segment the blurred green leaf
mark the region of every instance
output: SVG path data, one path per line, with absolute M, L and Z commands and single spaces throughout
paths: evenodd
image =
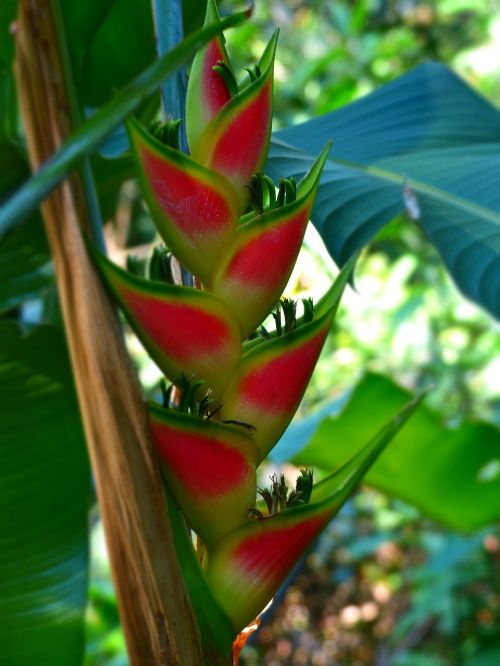
M 29 298 L 39 295 L 53 284 L 53 270 L 48 246 L 42 222 L 39 216 L 34 216 L 24 224 L 12 230 L 0 241 L 0 313 L 20 304 Z
M 206 9 L 206 0 L 183 0 L 182 4 L 183 16 L 184 34 L 188 34 L 192 31 L 201 27 L 204 21 Z
M 465 661 L 465 666 L 498 666 L 498 663 L 500 663 L 500 646 L 495 646 L 490 648 L 483 651 L 479 652 L 471 658 Z
M 2 426 L 2 443 L 0 454 L 0 662 L 6 666 L 77 666 L 81 663 L 84 642 L 83 619 L 86 600 L 87 556 L 87 514 L 90 486 L 90 476 L 81 426 L 64 341 L 56 328 L 42 327 L 25 338 L 17 325 L 3 320 L 0 324 L 0 420 Z
M 0 138 L 11 138 L 12 133 L 17 120 L 16 115 L 16 107 L 15 94 L 16 96 L 15 84 L 11 65 L 3 63 L 0 58 Z
M 71 59 L 74 79 L 79 92 L 82 105 L 88 107 L 98 107 L 105 103 L 113 93 L 137 75 L 154 60 L 155 54 L 151 3 L 137 0 L 59 0 L 64 25 L 66 41 Z M 125 50 L 123 44 L 128 45 Z
M 11 65 L 3 62 L 0 55 L 0 202 L 30 174 L 23 149 L 16 140 L 17 126 L 17 108 L 15 84 Z M 0 44 L 6 39 L 0 36 Z
M 333 139 L 333 148 L 324 172 L 312 218 L 334 259 L 342 265 L 354 251 L 368 243 L 384 225 L 406 209 L 417 222 L 438 250 L 451 274 L 462 291 L 496 316 L 500 317 L 500 113 L 443 65 L 427 64 L 342 109 L 277 133 L 271 147 L 267 168 L 272 175 L 302 175 L 309 167 L 313 158 L 329 139 Z
M 415 505 L 428 515 L 456 529 L 471 530 L 493 523 L 500 518 L 500 432 L 492 425 L 479 422 L 465 421 L 455 429 L 444 427 L 438 417 L 422 406 L 401 432 L 396 436 L 392 445 L 367 474 L 365 481 L 385 492 L 399 497 Z M 305 441 L 295 440 L 293 424 L 271 456 L 275 460 L 292 459 L 298 466 L 312 465 L 329 470 L 360 449 L 364 441 L 382 426 L 408 399 L 409 393 L 384 376 L 368 374 L 355 388 L 347 405 L 340 415 L 323 418 L 310 438 Z
M 81 98 L 84 106 L 95 107 L 102 105 L 116 90 L 124 85 L 154 61 L 155 57 L 155 45 L 153 28 L 151 3 L 140 0 L 114 0 L 103 20 L 93 35 L 88 47 L 83 67 L 81 85 Z
M 155 60 L 155 44 L 151 1 L 138 0 L 60 0 L 67 42 L 73 67 L 73 73 L 80 92 L 81 101 L 85 107 L 100 107 L 116 90 L 124 85 Z M 205 9 L 206 0 L 192 0 L 183 3 L 185 35 L 202 26 Z
M 95 36 L 113 6 L 115 0 L 58 0 L 64 25 L 64 33 L 73 68 L 73 75 L 76 83 L 80 83 L 90 47 Z
M 393 666 L 446 666 L 446 662 L 439 657 L 431 653 L 422 652 L 416 653 L 403 652 L 396 657 L 393 663 Z
M 12 60 L 14 56 L 14 43 L 10 28 L 11 23 L 14 21 L 16 14 L 18 0 L 3 0 L 0 4 L 0 71 L 2 67 L 2 59 L 5 64 L 9 64 Z
M 0 136 L 0 203 L 29 176 L 29 169 L 20 149 L 13 143 L 6 140 L 2 141 Z

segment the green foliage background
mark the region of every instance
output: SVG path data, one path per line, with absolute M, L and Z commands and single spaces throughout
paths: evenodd
M 287 592 L 281 594 L 241 660 L 246 664 L 311 664 L 397 666 L 492 666 L 500 661 L 500 532 L 489 524 L 499 519 L 495 490 L 500 482 L 499 423 L 500 407 L 498 328 L 489 316 L 458 294 L 436 252 L 416 225 L 401 215 L 380 231 L 363 257 L 299 415 L 306 418 L 291 428 L 270 465 L 290 459 L 318 466 L 317 475 L 338 462 L 356 438 L 344 443 L 352 426 L 351 404 L 360 404 L 360 428 L 375 431 L 381 403 L 396 403 L 404 391 L 435 385 L 426 403 L 437 447 L 441 432 L 463 455 L 446 458 L 427 487 L 430 455 L 419 461 L 418 438 L 429 438 L 429 424 L 414 426 L 412 465 L 399 449 L 372 476 L 373 484 L 400 497 L 396 499 L 373 489 L 360 492 L 300 566 Z M 431 59 L 448 64 L 493 103 L 500 104 L 500 5 L 494 0 L 360 0 L 275 0 L 256 3 L 254 19 L 239 30 L 228 33 L 228 49 L 241 66 L 259 55 L 276 24 L 281 30 L 276 69 L 275 130 L 342 107 Z M 61 4 L 70 39 L 76 89 L 84 107 L 98 107 L 134 73 L 139 73 L 154 57 L 153 48 L 144 48 L 140 36 L 152 30 L 149 5 L 140 0 Z M 45 239 L 38 218 L 32 218 L 1 242 L 0 310 L 5 318 L 22 319 L 25 329 L 41 321 L 59 323 Z M 118 249 L 130 251 L 153 240 L 151 225 L 132 182 L 121 183 L 132 171 L 123 150 L 123 133 L 116 132 L 92 163 L 106 220 L 111 218 Z M 127 663 L 98 515 L 94 508 L 92 516 L 92 553 L 90 600 L 86 613 L 87 666 L 123 666 Z M 0 149 L 0 201 L 27 173 L 10 71 L 13 48 L 6 29 L 15 12 L 15 2 L 8 0 L 0 7 Z M 337 271 L 318 236 L 310 232 L 301 263 L 290 284 L 290 294 L 319 296 Z M 73 564 L 80 587 L 68 593 L 74 624 L 71 649 L 80 650 L 85 562 L 75 554 Z M 158 373 L 131 336 L 130 343 L 144 384 L 153 395 L 158 387 Z M 65 443 L 75 443 L 73 463 L 81 457 L 81 436 L 76 425 L 68 442 L 57 438 L 63 468 Z M 46 400 L 58 395 L 59 383 L 45 371 L 41 388 Z M 201 20 L 201 2 L 189 2 L 186 16 L 192 25 Z M 53 491 L 46 498 L 58 511 L 64 503 L 62 494 Z M 148 120 L 156 100 L 146 100 L 138 114 Z M 6 498 L 16 489 L 11 477 L 0 489 Z M 86 487 L 86 464 L 79 464 L 79 483 Z M 39 335 L 20 346 L 26 348 L 44 341 Z M 137 37 L 121 49 L 123 35 L 132 33 Z M 45 585 L 42 566 L 35 593 Z M 19 610 L 17 596 L 2 597 Z M 9 328 L 9 346 L 19 333 Z M 284 470 L 293 477 L 296 469 L 285 464 Z M 0 564 L 9 567 L 12 560 L 7 554 Z M 32 411 L 40 407 L 34 390 Z M 72 386 L 65 376 L 66 397 Z M 227 12 L 237 3 L 222 3 Z M 107 162 L 102 155 L 122 156 Z M 51 349 L 55 338 L 44 340 Z M 24 372 L 22 363 L 12 371 Z

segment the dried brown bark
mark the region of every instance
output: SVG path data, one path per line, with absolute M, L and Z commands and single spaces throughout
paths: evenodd
M 130 662 L 134 666 L 197 665 L 203 663 L 197 626 L 177 562 L 157 465 L 149 439 L 146 415 L 141 393 L 126 351 L 118 319 L 87 255 L 80 228 L 86 221 L 86 209 L 77 178 L 67 179 L 42 205 L 42 213 L 55 264 L 59 294 L 82 417 L 92 464 Z M 32 166 L 35 171 L 61 144 L 72 130 L 60 53 L 49 0 L 21 0 L 17 26 L 16 76 L 23 120 Z

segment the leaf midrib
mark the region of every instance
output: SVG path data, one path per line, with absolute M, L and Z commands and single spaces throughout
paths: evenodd
M 365 173 L 384 181 L 399 185 L 402 189 L 405 186 L 409 187 L 413 192 L 428 196 L 445 204 L 459 208 L 472 214 L 490 221 L 500 226 L 500 213 L 497 213 L 491 209 L 472 202 L 442 189 L 406 175 L 402 175 L 386 169 L 371 165 L 364 165 L 354 162 L 337 158 L 336 159 L 328 158 L 327 165 L 331 163 Z

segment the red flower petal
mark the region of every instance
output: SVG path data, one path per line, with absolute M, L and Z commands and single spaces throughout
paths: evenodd
M 214 269 L 219 263 L 236 232 L 236 222 L 239 212 L 237 195 L 230 183 L 221 175 L 205 168 L 187 156 L 159 142 L 134 120 L 129 122 L 129 132 L 144 195 L 157 228 L 168 246 L 185 266 L 207 285 Z
M 259 450 L 260 459 L 263 459 L 277 442 L 287 427 L 299 405 L 331 326 L 332 315 L 327 315 L 279 338 L 264 341 L 245 354 L 238 365 L 230 382 L 222 391 L 221 398 L 223 406 L 220 413 L 222 419 L 233 419 L 250 424 L 256 428 L 253 437 Z
M 151 404 L 149 408 L 152 438 L 163 463 L 163 472 L 169 487 L 191 526 L 204 540 L 208 545 L 245 522 L 249 508 L 254 505 L 256 492 L 256 448 L 250 436 L 241 429 L 183 414 Z
M 241 340 L 239 328 L 229 308 L 215 296 L 207 292 L 143 279 L 121 269 L 110 262 L 95 250 L 94 256 L 104 277 L 142 343 L 165 374 L 174 382 L 179 380 L 182 375 L 203 379 L 217 393 L 235 366 L 241 354 Z
M 263 168 L 266 158 L 271 129 L 272 111 L 273 67 L 277 36 L 276 32 L 261 58 L 262 74 L 223 106 L 206 127 L 192 151 L 193 158 L 208 167 L 214 169 L 231 181 L 238 193 L 241 213 L 245 209 L 249 199 L 249 192 L 246 186 L 253 174 Z

